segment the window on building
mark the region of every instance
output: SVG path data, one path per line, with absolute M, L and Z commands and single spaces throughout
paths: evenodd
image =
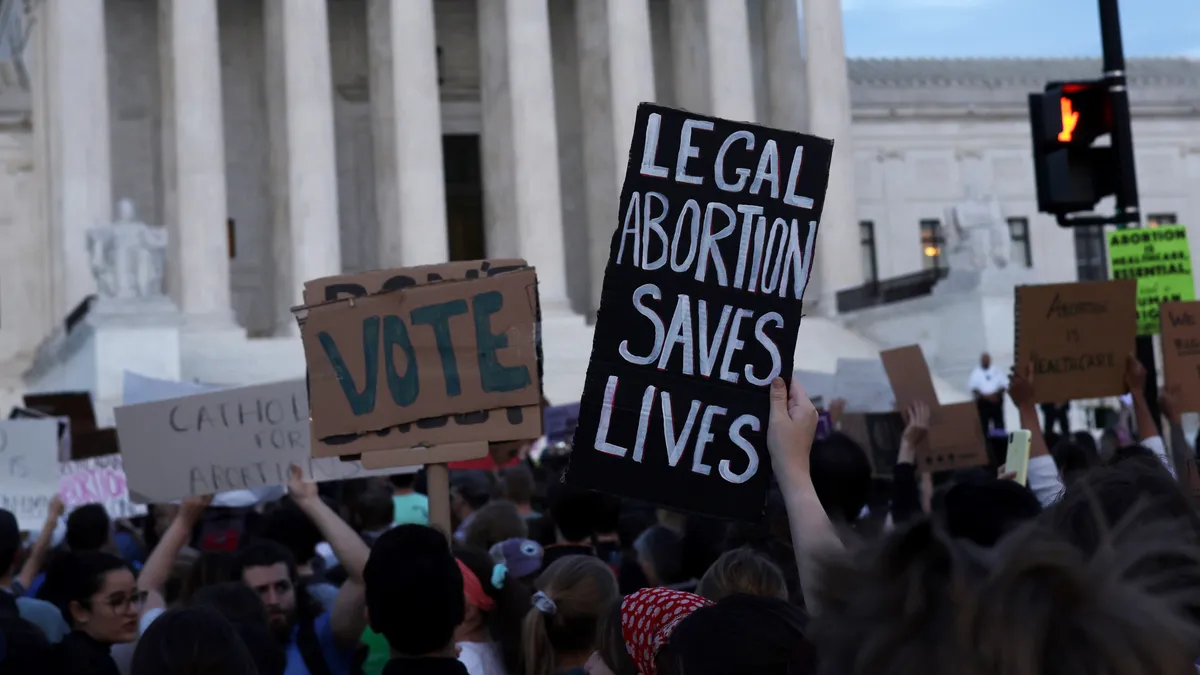
M 229 218 L 227 220 L 227 236 L 228 258 L 231 259 L 235 259 L 237 254 L 236 227 L 235 219 Z
M 1177 216 L 1173 213 L 1150 213 L 1147 218 L 1147 226 L 1153 228 L 1165 225 L 1172 225 L 1177 224 Z
M 1103 226 L 1072 227 L 1075 241 L 1077 273 L 1078 281 L 1098 281 L 1107 280 L 1108 275 L 1107 264 L 1106 237 Z
M 944 244 L 941 223 L 938 219 L 922 219 L 920 223 L 923 269 L 938 269 L 942 267 L 942 251 Z
M 1011 259 L 1017 264 L 1028 268 L 1032 268 L 1032 253 L 1030 240 L 1028 219 L 1023 217 L 1013 217 L 1007 219 L 1009 229 L 1011 245 L 1010 254 Z
M 874 225 L 873 221 L 860 221 L 859 225 L 860 229 L 863 274 L 867 283 L 874 283 L 879 280 L 877 258 L 877 252 Z

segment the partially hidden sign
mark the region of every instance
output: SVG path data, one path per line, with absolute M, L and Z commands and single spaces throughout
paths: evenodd
M 306 307 L 298 308 L 309 376 L 314 457 L 335 457 L 465 442 L 527 440 L 541 436 L 541 389 L 536 274 L 520 259 L 453 263 L 319 279 L 305 284 Z
M 50 500 L 57 492 L 58 473 L 59 423 L 55 418 L 41 419 L 20 419 L 0 420 L 0 507 L 12 513 L 22 530 L 38 531 L 46 519 Z
M 1193 302 L 1163 303 L 1160 313 L 1164 364 L 1163 372 L 1167 388 L 1178 391 L 1182 412 L 1200 412 L 1200 302 Z
M 1185 225 L 1162 226 L 1164 227 L 1119 230 L 1109 233 L 1108 248 L 1113 279 L 1131 279 L 1137 281 L 1137 335 L 1153 335 L 1159 332 L 1159 306 L 1166 302 L 1187 302 L 1195 299 L 1195 290 Z
M 765 440 L 771 379 L 792 377 L 794 349 L 826 187 L 833 143 L 824 139 L 645 104 L 639 108 L 605 276 L 567 482 L 688 511 L 742 519 L 761 518 L 770 474 Z
M 1032 362 L 1034 370 L 1034 388 L 1037 402 L 1055 402 L 1120 395 L 1125 392 L 1124 373 L 1127 356 L 1135 351 L 1137 314 L 1136 303 L 1136 283 L 1132 280 L 1020 286 L 1015 289 L 1015 351 L 1018 368 Z
M 976 402 L 970 401 L 940 407 L 937 414 L 931 418 L 927 434 L 927 440 L 916 447 L 917 470 L 930 473 L 988 465 L 990 460 Z

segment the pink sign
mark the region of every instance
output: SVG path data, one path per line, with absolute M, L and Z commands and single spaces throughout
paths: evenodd
M 104 504 L 110 515 L 115 518 L 126 518 L 146 514 L 146 506 L 130 503 L 125 473 L 120 455 L 107 455 L 86 460 L 61 463 L 60 494 L 68 510 L 83 505 L 97 503 Z

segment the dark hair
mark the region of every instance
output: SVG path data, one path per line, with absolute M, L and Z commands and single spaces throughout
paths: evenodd
M 508 673 L 520 672 L 521 654 L 521 631 L 522 621 L 530 607 L 530 591 L 520 580 L 505 573 L 499 588 L 493 584 L 493 575 L 496 564 L 488 554 L 466 547 L 455 547 L 454 556 L 478 577 L 484 592 L 494 601 L 495 607 L 487 613 L 486 624 L 489 635 L 498 647 Z
M 81 553 L 65 553 L 54 558 L 45 570 L 45 579 L 39 591 L 39 597 L 55 605 L 69 624 L 73 625 L 73 616 L 70 610 L 71 603 L 76 602 L 89 610 L 92 597 L 103 588 L 107 574 L 121 570 L 133 571 L 126 561 L 113 555 L 96 551 L 85 551 Z
M 503 497 L 517 504 L 529 504 L 533 499 L 535 483 L 532 471 L 527 465 L 520 463 L 502 471 L 502 493 Z
M 855 523 L 870 496 L 872 474 L 869 460 L 864 450 L 848 436 L 836 431 L 827 438 L 813 442 L 810 461 L 812 481 L 820 502 L 832 520 L 843 523 Z
M 215 610 L 207 607 L 180 607 L 165 612 L 152 623 L 138 642 L 131 664 L 131 675 L 259 675 L 251 654 L 231 623 Z
M 464 597 L 462 575 L 443 534 L 429 527 L 418 525 L 401 525 L 386 532 L 375 542 L 365 568 L 366 602 L 372 629 L 387 640 L 392 650 L 404 656 L 421 656 L 432 654 L 449 646 L 453 640 L 454 631 L 462 622 L 464 614 Z
M 622 630 L 622 598 L 618 597 L 605 609 L 603 619 L 598 631 L 597 644 L 597 651 L 604 664 L 616 675 L 639 675 L 639 671 L 629 654 Z
M 416 471 L 410 473 L 394 474 L 389 477 L 389 481 L 394 487 L 402 489 L 412 489 L 416 483 L 417 475 Z
M 561 558 L 550 565 L 538 578 L 535 585 L 553 605 L 539 606 L 535 603 L 523 619 L 523 655 L 526 675 L 553 675 L 557 654 L 590 653 L 595 647 L 598 635 L 598 625 L 604 610 L 619 597 L 617 581 L 608 565 L 594 557 L 577 555 Z
M 356 497 L 353 503 L 352 511 L 356 525 L 361 531 L 370 532 L 385 529 L 393 524 L 395 517 L 395 505 L 391 492 L 381 486 L 368 488 Z
M 623 509 L 623 500 L 615 495 L 605 494 L 599 494 L 597 506 L 594 517 L 594 530 L 596 534 L 612 534 L 620 532 Z
M 734 595 L 716 604 L 696 610 L 676 627 L 670 638 L 670 649 L 660 651 L 659 672 L 663 675 L 802 675 L 816 672 L 816 650 L 805 634 L 805 617 L 803 611 L 781 599 L 742 595 Z
M 0 614 L 0 642 L 3 646 L 3 651 L 0 657 L 0 671 L 7 675 L 42 675 L 47 672 L 47 664 L 52 663 L 53 651 L 42 629 L 15 614 Z
M 202 552 L 191 565 L 183 582 L 180 592 L 180 602 L 186 603 L 202 589 L 211 585 L 229 582 L 241 582 L 241 571 L 234 553 L 226 551 Z
M 585 542 L 590 540 L 595 532 L 595 518 L 599 499 L 596 493 L 576 488 L 560 483 L 555 483 L 550 486 L 547 498 L 549 515 L 558 531 L 567 542 Z
M 201 588 L 192 596 L 191 605 L 213 608 L 231 623 L 244 643 L 257 667 L 259 675 L 282 675 L 286 669 L 287 657 L 284 649 L 271 634 L 266 609 L 261 600 L 255 592 L 241 582 L 228 582 L 208 585 Z
M 236 553 L 234 558 L 233 575 L 236 580 L 241 580 L 246 569 L 258 567 L 269 567 L 283 563 L 287 568 L 290 580 L 295 584 L 298 580 L 297 567 L 297 562 L 290 549 L 286 547 L 281 543 L 272 539 L 264 539 L 255 541 Z
M 511 539 L 524 539 L 528 537 L 528 524 L 519 512 L 516 505 L 512 502 L 492 500 L 477 511 L 465 530 L 464 542 L 469 546 L 482 551 L 488 551 L 496 544 Z
M 260 537 L 277 542 L 287 548 L 295 565 L 309 563 L 316 555 L 315 548 L 323 539 L 319 529 L 290 497 L 281 500 L 275 508 L 264 515 Z
M 743 547 L 723 553 L 704 575 L 700 581 L 696 593 L 714 601 L 718 601 L 730 596 L 741 594 L 763 597 L 771 597 L 787 600 L 790 596 L 783 573 L 778 566 L 765 556 L 747 547 Z
M 990 476 L 982 480 L 969 480 L 954 485 L 946 491 L 942 504 L 943 510 L 940 514 L 951 537 L 966 539 L 984 547 L 992 547 L 1007 533 L 1024 522 L 1037 517 L 1041 510 L 1041 505 L 1037 498 L 1028 488 L 1010 480 L 1000 480 Z
M 100 550 L 109 542 L 111 534 L 111 521 L 105 507 L 99 504 L 88 504 L 77 508 L 70 513 L 67 519 L 65 542 L 70 550 L 77 553 Z
M 682 540 L 674 531 L 661 525 L 655 525 L 644 531 L 635 542 L 634 548 L 640 559 L 644 559 L 652 568 L 657 579 L 650 580 L 659 585 L 668 586 L 684 581 L 682 574 L 683 562 Z
M 1089 446 L 1076 441 L 1081 435 L 1091 440 L 1091 436 L 1085 432 L 1080 432 L 1069 437 L 1052 446 L 1051 453 L 1055 463 L 1062 476 L 1064 484 L 1069 484 L 1089 470 L 1101 464 L 1094 439 Z
M 461 496 L 473 510 L 478 510 L 490 501 L 493 487 L 491 479 L 487 473 L 471 470 L 455 474 L 451 483 L 452 490 Z
M 13 567 L 22 548 L 20 528 L 15 515 L 9 511 L 0 508 L 0 576 L 7 574 Z

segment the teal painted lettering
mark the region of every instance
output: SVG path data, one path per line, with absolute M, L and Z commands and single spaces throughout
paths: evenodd
M 492 333 L 490 317 L 503 308 L 503 296 L 498 290 L 477 294 L 472 300 L 473 313 L 478 350 L 478 358 L 482 389 L 486 393 L 508 392 L 523 389 L 532 382 L 528 368 L 524 366 L 507 366 L 500 364 L 497 358 L 497 351 L 508 347 L 508 338 L 506 334 L 496 334 Z
M 386 379 L 393 401 L 398 405 L 404 407 L 411 405 L 417 399 L 419 392 L 418 365 L 414 349 L 411 342 L 407 327 L 398 316 L 385 316 L 383 326 L 383 340 L 384 346 Z M 394 351 L 398 348 L 404 351 L 406 364 L 405 372 L 402 376 L 397 372 Z
M 461 299 L 422 307 L 412 311 L 411 320 L 414 325 L 429 325 L 433 330 L 443 370 L 447 395 L 453 397 L 461 394 L 461 383 L 456 361 L 449 323 L 451 317 L 466 314 L 468 310 L 465 300 Z
M 365 382 L 361 392 L 331 335 L 323 331 L 318 334 L 318 338 L 325 355 L 329 360 L 354 415 L 358 416 L 369 414 L 373 411 L 376 403 L 376 393 L 378 369 L 380 318 L 376 316 L 364 319 L 362 323 L 363 356 L 365 372 Z

